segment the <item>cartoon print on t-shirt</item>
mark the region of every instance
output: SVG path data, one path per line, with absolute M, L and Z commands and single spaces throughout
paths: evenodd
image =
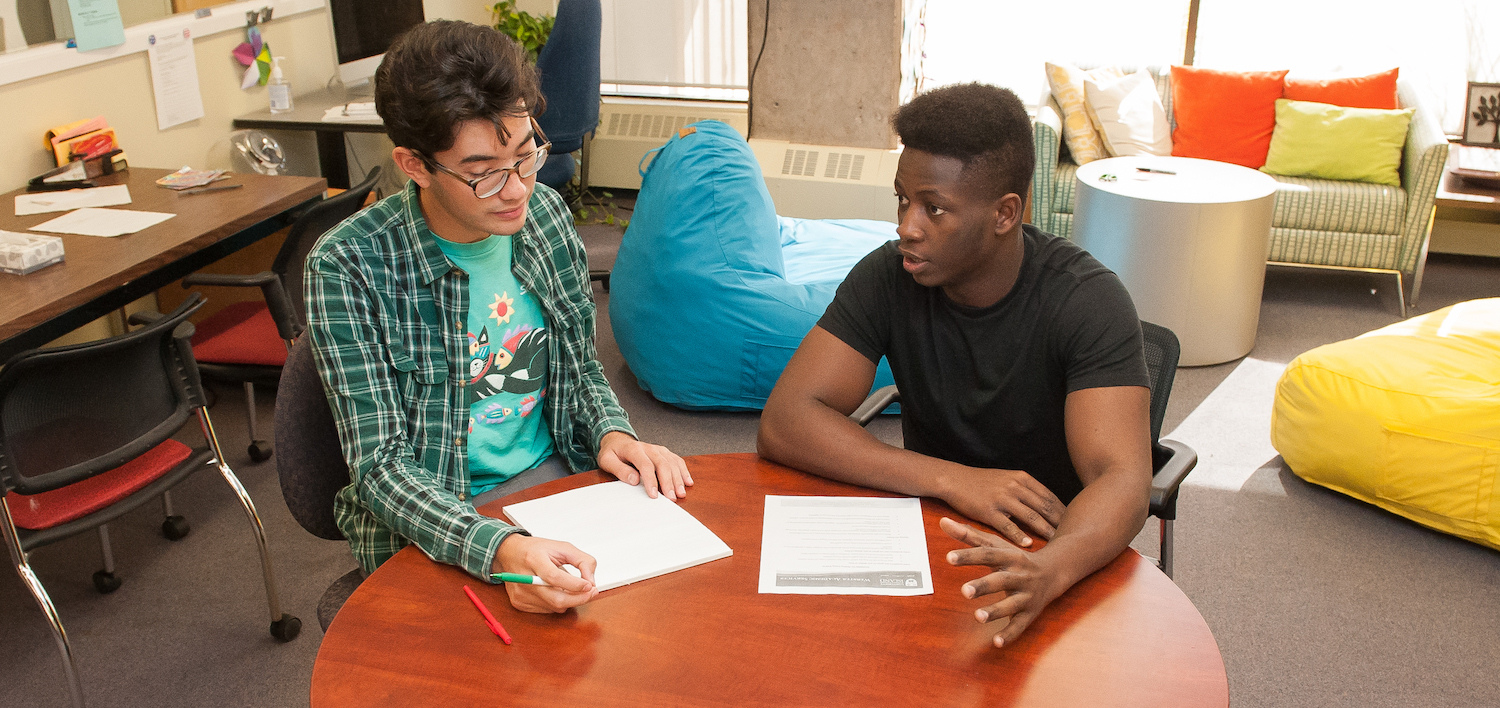
M 482 328 L 477 335 L 470 334 L 470 363 L 467 400 L 470 405 L 501 392 L 527 394 L 539 391 L 545 382 L 547 367 L 547 331 L 524 324 L 505 332 L 504 340 L 497 345 L 490 340 L 487 327 Z M 495 414 L 502 419 L 512 412 L 508 409 L 485 412 L 486 422 L 496 422 Z M 521 415 L 526 415 L 534 407 L 536 399 L 529 397 L 520 402 Z
M 507 294 L 498 293 L 494 295 L 494 302 L 488 305 L 490 312 L 489 318 L 494 319 L 499 324 L 508 324 L 512 316 L 515 312 L 514 303 L 514 299 Z

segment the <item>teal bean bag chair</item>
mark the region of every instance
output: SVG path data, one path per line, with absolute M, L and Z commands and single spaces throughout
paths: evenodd
M 867 220 L 812 220 L 777 217 L 758 163 L 745 140 L 723 121 L 701 121 L 683 129 L 658 151 L 644 175 L 635 210 L 612 269 L 609 313 L 615 340 L 641 387 L 662 402 L 692 410 L 760 410 L 796 347 L 824 313 L 842 279 L 859 259 L 896 235 L 893 223 Z M 875 388 L 893 383 L 887 363 L 880 362 Z

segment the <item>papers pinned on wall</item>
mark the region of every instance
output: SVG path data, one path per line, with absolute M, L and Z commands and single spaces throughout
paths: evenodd
M 67 4 L 77 49 L 81 52 L 121 45 L 125 43 L 124 25 L 117 0 L 69 0 Z
M 201 118 L 205 115 L 197 73 L 194 47 L 188 28 L 149 36 L 150 47 L 148 51 L 159 129 L 160 130 Z

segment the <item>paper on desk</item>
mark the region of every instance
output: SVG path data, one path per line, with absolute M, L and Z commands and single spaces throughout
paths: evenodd
M 375 110 L 373 102 L 355 102 L 332 106 L 327 109 L 322 119 L 323 122 L 336 122 L 369 123 L 380 124 L 382 120 Z
M 28 230 L 107 237 L 134 233 L 176 216 L 171 213 L 116 209 L 90 208 L 81 208 L 32 227 Z
M 131 197 L 127 185 L 112 185 L 100 187 L 68 190 L 63 191 L 20 194 L 15 197 L 15 215 L 20 216 L 69 210 L 87 207 L 99 207 L 121 205 L 131 203 Z
M 854 594 L 904 596 L 932 594 L 932 580 L 919 499 L 913 498 L 798 496 L 766 496 L 758 592 L 765 594 Z
M 710 530 L 690 514 L 663 495 L 651 500 L 643 488 L 617 481 L 588 486 L 504 507 L 503 511 L 513 521 L 536 537 L 567 541 L 597 560 L 596 587 L 602 591 L 665 574 L 729 556 L 733 551 Z
M 199 83 L 193 42 L 187 28 L 166 31 L 147 38 L 150 43 L 148 52 L 158 121 L 159 131 L 205 116 Z

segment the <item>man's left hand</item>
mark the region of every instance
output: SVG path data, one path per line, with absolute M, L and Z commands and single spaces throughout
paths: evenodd
M 961 589 L 965 597 L 972 598 L 995 593 L 1004 595 L 999 601 L 977 610 L 975 614 L 980 623 L 1006 619 L 1006 624 L 994 638 L 994 646 L 1001 647 L 1020 636 L 1042 610 L 1066 588 L 1056 589 L 1057 578 L 1035 553 L 1022 550 L 999 536 L 984 532 L 944 517 L 939 525 L 949 536 L 972 547 L 948 552 L 947 559 L 951 565 L 982 565 L 990 567 L 994 572 L 966 583 Z
M 663 446 L 641 442 L 628 434 L 618 431 L 611 431 L 602 438 L 597 459 L 600 469 L 631 485 L 643 484 L 649 496 L 655 499 L 659 490 L 670 499 L 684 498 L 688 487 L 694 484 L 683 459 Z

